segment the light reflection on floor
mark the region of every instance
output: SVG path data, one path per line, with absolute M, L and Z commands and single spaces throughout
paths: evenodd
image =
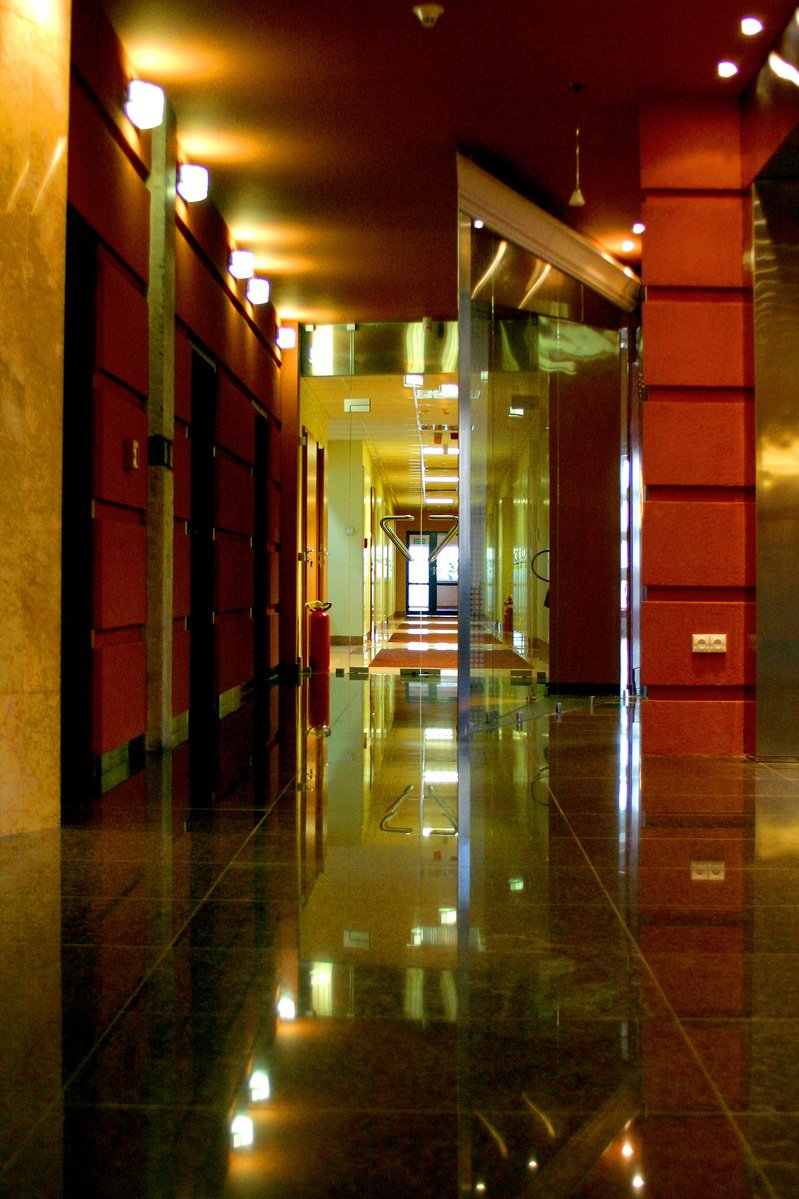
M 0 841 L 0 1192 L 11 1195 L 152 1196 L 570 1196 L 592 1199 L 636 1195 L 738 1199 L 799 1195 L 797 936 L 799 932 L 799 767 L 734 760 L 646 759 L 641 765 L 638 712 L 610 700 L 559 702 L 501 680 L 484 680 L 470 753 L 471 795 L 459 797 L 455 681 L 372 676 L 304 681 L 269 697 L 265 729 L 244 708 L 222 722 L 213 785 L 203 794 L 187 794 L 187 746 L 107 795 L 87 825 Z

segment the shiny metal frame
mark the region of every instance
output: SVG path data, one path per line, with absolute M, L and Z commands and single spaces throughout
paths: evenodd
M 796 567 L 799 550 L 799 412 L 797 408 L 797 380 L 799 376 L 799 222 L 796 217 L 796 180 L 778 178 L 758 180 L 753 188 L 756 448 L 756 544 L 757 582 L 756 755 L 761 758 L 799 758 L 799 578 Z

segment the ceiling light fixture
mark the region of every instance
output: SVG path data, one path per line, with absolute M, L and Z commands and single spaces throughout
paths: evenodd
M 580 131 L 578 126 L 575 132 L 575 162 L 576 168 L 575 183 L 575 187 L 569 200 L 569 206 L 576 207 L 580 207 L 584 206 L 586 202 L 580 184 L 580 156 L 579 139 Z
M 246 291 L 246 295 L 251 304 L 256 305 L 261 305 L 269 302 L 270 292 L 270 284 L 268 279 L 260 277 L 251 277 L 248 281 Z
M 165 96 L 163 88 L 153 83 L 135 79 L 129 81 L 126 98 L 123 106 L 125 113 L 133 125 L 140 130 L 152 129 L 160 126 L 163 120 L 165 108 Z
M 622 243 L 622 251 L 626 253 L 630 253 L 636 249 L 636 243 L 631 239 L 625 239 Z
M 437 3 L 425 3 L 414 6 L 413 11 L 424 28 L 433 28 L 444 11 L 444 6 Z
M 632 229 L 633 234 L 639 235 L 643 234 L 646 230 L 646 225 L 639 221 L 633 224 Z
M 717 73 L 720 78 L 732 78 L 738 73 L 739 69 L 737 64 L 728 60 L 722 60 L 717 65 Z
M 752 16 L 748 16 L 741 19 L 741 30 L 744 35 L 749 37 L 757 35 L 763 31 L 764 25 L 762 21 Z
M 230 252 L 228 267 L 229 272 L 235 279 L 252 279 L 255 270 L 254 254 L 251 250 L 235 249 Z
M 276 345 L 282 350 L 288 350 L 296 348 L 296 330 L 291 326 L 281 326 L 277 328 L 276 337 Z
M 185 202 L 190 203 L 201 201 L 207 198 L 209 191 L 209 173 L 207 168 L 198 164 L 190 163 L 181 163 L 178 169 L 177 192 Z

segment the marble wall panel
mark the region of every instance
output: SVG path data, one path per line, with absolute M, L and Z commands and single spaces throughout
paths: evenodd
M 0 624 L 0 835 L 56 825 L 59 819 L 59 745 L 62 389 L 63 385 L 63 332 L 70 7 L 68 0 L 0 0 L 0 261 L 0 501 L 0 596 L 3 618 Z

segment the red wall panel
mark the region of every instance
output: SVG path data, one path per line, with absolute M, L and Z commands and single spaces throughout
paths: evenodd
M 103 376 L 98 376 L 95 392 L 94 463 L 94 485 L 96 497 L 105 501 L 139 509 L 146 509 L 148 490 L 147 452 L 147 417 L 139 397 Z M 138 456 L 138 466 L 134 469 L 132 454 L 135 446 Z
M 70 203 L 142 280 L 147 281 L 149 272 L 149 226 L 150 196 L 143 177 L 129 156 L 112 134 L 82 86 L 73 76 L 70 92 L 69 150 L 68 159 L 68 198 Z
M 749 216 L 749 205 L 742 196 L 686 195 L 665 195 L 649 196 L 642 207 L 642 219 L 646 226 L 643 260 L 643 281 L 646 286 L 660 285 L 675 287 L 740 288 L 744 286 L 744 228 Z
M 646 602 L 642 611 L 642 652 L 647 663 L 646 681 L 648 686 L 734 686 L 753 685 L 755 680 L 755 608 L 754 603 Z M 692 652 L 692 633 L 727 633 L 727 654 L 697 654 Z
M 132 643 L 106 646 L 93 650 L 94 727 L 93 732 L 93 752 L 99 755 L 124 744 L 144 733 L 146 721 L 146 647 L 142 641 Z
M 722 756 L 750 751 L 753 745 L 754 700 L 716 700 L 682 699 L 662 700 L 649 698 L 643 707 L 641 719 L 645 721 L 643 747 L 647 754 L 662 755 L 694 755 L 698 754 Z
M 109 519 L 96 519 L 94 533 L 95 561 L 94 596 L 94 626 L 97 630 L 142 625 L 146 619 L 146 530 L 142 525 Z
M 190 571 L 191 549 L 191 540 L 183 522 L 176 522 L 174 532 L 174 575 L 173 616 L 178 617 L 184 617 L 190 615 L 191 593 L 191 578 Z
M 217 528 L 252 536 L 254 531 L 254 481 L 250 468 L 225 457 L 218 453 L 215 459 L 216 483 L 216 501 L 215 524 Z
M 706 486 L 753 486 L 755 481 L 754 440 L 754 408 L 752 404 L 691 401 L 659 402 L 651 398 L 643 407 L 643 439 L 645 447 L 645 485 Z
M 217 693 L 222 693 L 233 687 L 250 681 L 253 677 L 253 622 L 248 616 L 239 618 L 217 620 L 215 624 L 216 686 Z
M 654 99 L 642 105 L 640 121 L 641 163 L 641 184 L 644 189 L 740 190 L 742 184 L 740 154 L 740 114 L 737 104 L 721 101 L 678 100 L 671 98 L 662 101 Z
M 144 395 L 148 392 L 148 311 L 146 298 L 140 284 L 107 257 L 102 257 L 99 275 L 98 296 L 96 366 Z
M 253 602 L 254 569 L 253 550 L 249 543 L 238 539 L 228 538 L 221 534 L 216 539 L 214 544 L 215 558 L 215 588 L 214 607 L 217 612 L 236 609 L 249 609 Z
M 748 387 L 753 385 L 752 355 L 748 351 L 748 338 L 752 325 L 751 303 L 743 299 L 724 301 L 667 299 L 647 301 L 643 309 L 644 377 L 647 385 L 667 386 Z
M 644 506 L 642 575 L 644 585 L 710 587 L 740 587 L 753 585 L 755 580 L 754 545 L 754 503 L 647 501 Z
M 236 386 L 224 371 L 219 371 L 218 376 L 215 441 L 237 456 L 251 464 L 255 462 L 255 415 L 251 400 Z

